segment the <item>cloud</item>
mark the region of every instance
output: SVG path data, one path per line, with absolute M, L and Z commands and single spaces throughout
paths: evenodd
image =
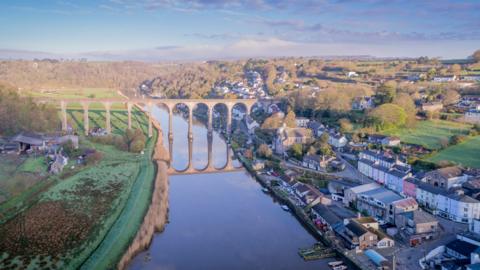
M 168 45 L 164 46 L 158 46 L 154 48 L 157 50 L 173 50 L 182 48 L 181 46 L 171 45 Z

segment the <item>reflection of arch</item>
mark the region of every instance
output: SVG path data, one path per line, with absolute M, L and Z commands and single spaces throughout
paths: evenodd
M 234 170 L 231 154 L 231 150 L 227 145 L 227 162 L 222 168 L 214 168 L 212 161 L 213 157 L 212 150 L 212 128 L 214 107 L 223 107 L 225 112 L 226 126 L 226 137 L 230 136 L 232 119 L 232 110 L 234 106 L 236 107 L 240 106 L 245 108 L 247 115 L 250 113 L 257 100 L 253 99 L 248 100 L 220 99 L 163 99 L 159 100 L 155 99 L 142 99 L 138 98 L 128 99 L 109 98 L 105 99 L 76 99 L 62 100 L 60 103 L 62 114 L 62 129 L 67 131 L 67 108 L 69 103 L 78 103 L 82 105 L 84 112 L 84 124 L 85 134 L 88 134 L 89 120 L 89 109 L 93 103 L 102 103 L 106 113 L 106 131 L 111 133 L 110 112 L 112 105 L 118 103 L 125 104 L 128 111 L 128 128 L 132 127 L 131 118 L 131 110 L 134 105 L 142 108 L 146 108 L 145 112 L 148 117 L 148 130 L 149 136 L 153 136 L 153 119 L 152 112 L 153 106 L 163 106 L 168 109 L 169 117 L 169 143 L 170 163 L 172 165 L 173 152 L 173 127 L 172 129 L 173 121 L 172 117 L 174 108 L 179 104 L 183 104 L 188 108 L 189 142 L 189 163 L 186 169 L 180 171 L 191 172 L 216 172 L 224 170 Z M 209 146 L 207 167 L 198 170 L 193 168 L 192 159 L 192 148 L 191 146 L 193 138 L 192 129 L 192 120 L 193 110 L 201 104 L 205 105 L 208 109 L 208 138 Z M 43 99 L 36 99 L 40 102 L 50 102 L 53 100 Z M 174 170 L 170 164 L 170 170 Z

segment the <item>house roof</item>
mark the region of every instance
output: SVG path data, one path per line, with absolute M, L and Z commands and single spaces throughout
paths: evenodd
M 345 227 L 355 235 L 358 237 L 362 236 L 363 235 L 368 232 L 369 232 L 365 227 L 360 224 L 359 224 L 354 221 L 350 221 Z
M 310 121 L 308 124 L 308 127 L 311 129 L 315 129 L 313 130 L 318 129 L 324 127 L 323 124 L 319 123 L 321 122 L 314 121 Z
M 349 189 L 353 192 L 358 194 L 363 192 L 379 188 L 381 186 L 376 183 L 368 183 L 370 184 L 366 184 L 357 186 L 350 188 Z
M 433 186 L 433 185 L 423 182 L 419 181 L 415 184 L 417 185 L 417 189 L 420 189 L 430 193 L 435 194 L 447 195 L 449 192 L 446 190 L 442 188 Z
M 401 208 L 405 208 L 418 206 L 418 204 L 414 198 L 409 197 L 401 200 L 396 201 L 393 203 L 396 207 Z
M 414 221 L 416 225 L 417 224 L 428 223 L 433 222 L 437 222 L 438 220 L 432 215 L 420 209 L 415 210 L 398 214 L 406 217 L 409 219 Z
M 464 188 L 469 189 L 477 190 L 480 189 L 480 178 L 476 179 L 475 179 L 465 182 L 463 185 Z
M 369 150 L 366 150 L 361 152 L 362 153 L 365 155 L 371 156 L 377 159 L 385 161 L 392 163 L 396 162 L 395 161 L 395 158 L 386 155 L 386 153 L 382 152 L 377 152 Z
M 374 218 L 370 216 L 365 216 L 367 217 L 360 217 L 355 219 L 356 222 L 361 224 L 370 223 L 377 223 L 377 222 Z
M 335 214 L 326 206 L 322 204 L 315 204 L 317 205 L 313 206 L 313 210 L 319 214 L 331 227 L 334 224 L 341 222 L 342 220 Z
M 302 183 L 298 183 L 294 188 L 299 192 L 302 193 L 310 191 L 310 188 L 306 185 Z
M 33 133 L 21 132 L 12 138 L 13 143 L 14 142 L 17 142 L 29 144 L 34 145 L 42 145 L 44 141 L 44 136 L 39 134 Z
M 475 251 L 478 247 L 477 246 L 467 242 L 460 240 L 457 239 L 447 244 L 445 248 L 450 249 L 464 256 L 469 257 L 470 257 L 470 254 Z
M 372 198 L 385 204 L 386 205 L 390 204 L 394 202 L 402 199 L 402 197 L 392 191 L 382 187 L 379 187 L 379 188 L 367 191 L 361 193 L 359 194 L 364 195 Z
M 399 171 L 401 170 L 396 169 L 392 169 L 388 171 L 389 174 L 397 177 L 402 179 L 408 176 L 409 174 L 409 172 Z
M 430 172 L 431 173 L 426 173 L 429 174 L 436 173 L 445 178 L 448 179 L 456 177 L 461 176 L 463 173 L 461 168 L 457 166 L 450 166 L 452 167 L 447 167 L 438 169 Z
M 318 155 L 305 155 L 303 159 L 305 161 L 313 161 L 319 163 L 322 161 L 323 157 L 324 156 Z
M 285 128 L 284 133 L 286 137 L 311 137 L 311 130 L 304 128 Z

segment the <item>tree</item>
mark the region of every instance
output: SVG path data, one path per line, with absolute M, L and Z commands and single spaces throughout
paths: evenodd
M 3 135 L 9 136 L 21 131 L 40 132 L 54 131 L 59 125 L 59 119 L 57 110 L 52 106 L 35 103 L 31 98 L 21 97 L 19 95 L 14 87 L 0 84 L 0 136 Z
M 303 148 L 302 144 L 296 143 L 297 144 L 293 144 L 289 150 L 290 155 L 294 157 L 299 160 L 301 160 L 303 155 Z
M 373 121 L 379 129 L 386 129 L 404 126 L 406 123 L 407 115 L 402 107 L 394 104 L 388 103 L 389 104 L 384 104 L 376 108 L 368 114 L 373 120 Z
M 444 94 L 443 103 L 445 105 L 449 105 L 457 103 L 460 98 L 460 96 L 456 90 L 450 89 L 448 90 L 446 90 Z
M 476 62 L 480 62 L 480 50 L 476 50 L 473 54 L 472 56 L 473 58 Z
M 404 109 L 404 110 L 407 115 L 406 124 L 410 127 L 414 125 L 416 121 L 416 117 L 417 111 L 415 104 L 412 98 L 406 93 L 400 93 L 393 99 L 393 104 L 397 105 Z
M 269 117 L 265 119 L 265 120 L 262 124 L 261 128 L 264 129 L 275 129 L 279 128 L 282 124 L 282 121 L 283 119 L 275 115 L 273 115 Z
M 285 123 L 287 127 L 293 128 L 297 127 L 296 122 L 296 116 L 292 109 L 290 110 L 285 117 L 284 122 Z
M 260 157 L 269 158 L 272 156 L 272 150 L 265 144 L 261 144 L 258 149 L 257 152 L 257 153 Z
M 330 145 L 328 144 L 321 144 L 318 150 L 319 153 L 323 155 L 330 156 L 332 156 L 334 153 Z
M 123 136 L 123 142 L 126 146 L 127 151 L 132 152 L 141 152 L 145 147 L 146 140 L 146 136 L 144 134 L 141 130 L 137 128 L 136 130 L 128 129 L 126 130 Z
M 455 75 L 460 75 L 461 71 L 462 71 L 462 67 L 458 64 L 456 64 L 452 65 L 449 69 L 449 72 Z
M 343 133 L 351 132 L 353 130 L 353 126 L 351 122 L 346 118 L 342 118 L 338 120 L 340 127 L 340 131 Z
M 380 104 L 388 103 L 392 102 L 392 101 L 396 95 L 396 89 L 397 85 L 395 81 L 389 81 L 387 82 L 382 84 L 378 89 L 376 95 L 377 99 L 377 103 Z
M 327 144 L 329 140 L 329 134 L 327 132 L 323 132 L 319 139 L 319 142 L 322 144 Z

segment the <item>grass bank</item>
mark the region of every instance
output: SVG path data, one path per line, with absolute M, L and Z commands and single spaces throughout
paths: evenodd
M 140 163 L 140 169 L 137 175 L 129 196 L 120 214 L 112 226 L 99 246 L 82 265 L 80 269 L 110 269 L 115 268 L 115 266 L 133 239 L 141 225 L 145 214 L 150 204 L 153 185 L 153 181 L 155 177 L 156 170 L 151 158 L 158 134 L 155 130 L 154 136 L 148 142 L 147 150 Z
M 103 154 L 102 160 L 96 165 L 67 167 L 61 175 L 48 177 L 0 205 L 0 268 L 51 268 L 76 269 L 85 264 L 85 269 L 103 269 L 112 268 L 119 259 L 140 226 L 144 214 L 150 203 L 151 189 L 155 177 L 155 168 L 152 162 L 152 153 L 158 133 L 148 141 L 145 155 L 141 155 L 121 151 L 112 146 L 97 144 L 83 139 L 80 146 L 95 149 Z M 118 117 L 112 117 L 113 132 L 120 134 L 126 126 L 126 113 Z M 143 131 L 147 131 L 145 115 L 136 113 L 132 120 L 134 127 L 140 127 Z M 22 171 L 37 171 L 41 166 L 37 160 L 31 160 L 21 167 Z M 104 114 L 100 114 L 97 119 L 101 121 Z

